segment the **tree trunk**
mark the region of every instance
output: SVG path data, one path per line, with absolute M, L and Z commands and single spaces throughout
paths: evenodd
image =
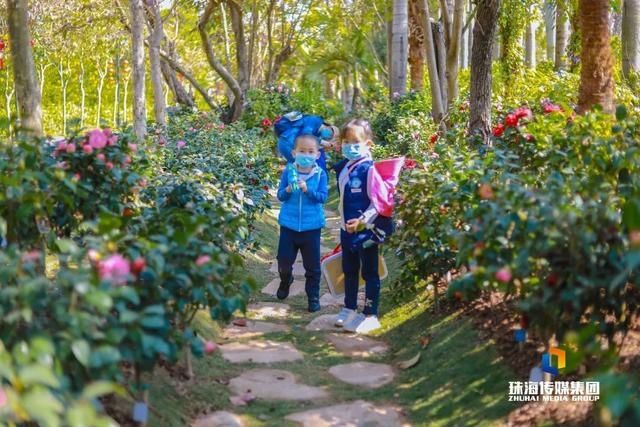
M 98 99 L 96 117 L 96 128 L 100 127 L 101 122 L 102 108 L 102 102 L 104 85 L 105 81 L 108 71 L 108 60 L 105 64 L 105 68 L 103 72 L 98 65 L 99 80 L 98 85 Z
M 465 8 L 465 4 L 464 0 L 455 0 L 453 12 L 453 20 L 451 25 L 449 38 L 450 42 L 447 48 L 446 63 L 447 97 L 449 108 L 456 101 L 459 95 L 458 77 L 459 69 L 459 59 L 462 41 L 462 33 L 464 22 Z
M 422 0 L 409 0 L 409 37 L 408 35 L 409 49 L 410 81 L 411 89 L 417 91 L 422 91 L 424 84 L 424 65 L 425 59 L 424 34 L 422 25 L 424 21 L 424 7 Z
M 233 76 L 230 72 L 217 58 L 214 53 L 206 30 L 206 26 L 213 12 L 213 10 L 217 4 L 217 0 L 210 0 L 199 20 L 198 25 L 198 29 L 202 44 L 208 61 L 211 67 L 224 81 L 234 94 L 234 98 L 230 114 L 226 119 L 230 122 L 238 120 L 242 114 L 244 107 L 244 92 L 238 81 Z
M 537 63 L 536 60 L 536 29 L 537 25 L 535 21 L 531 20 L 527 25 L 525 31 L 525 65 L 529 68 L 536 68 Z
M 195 107 L 194 99 L 188 94 L 179 80 L 176 73 L 167 61 L 163 59 L 161 62 L 161 70 L 165 80 L 173 96 L 174 103 L 191 108 Z
M 66 126 L 67 120 L 67 93 L 68 79 L 65 78 L 69 72 L 68 64 L 66 71 L 62 62 L 62 61 L 58 65 L 58 72 L 60 79 L 60 86 L 62 98 L 62 129 L 63 135 L 66 135 L 67 130 Z
M 468 31 L 468 40 L 467 57 L 467 61 L 466 61 L 469 68 L 471 66 L 473 50 L 473 45 L 474 41 L 473 34 L 473 29 L 475 26 L 475 17 L 474 17 L 469 24 Z
M 16 90 L 16 97 L 19 107 L 20 126 L 27 135 L 39 136 L 43 135 L 41 97 L 37 79 L 28 24 L 28 0 L 7 0 L 7 4 L 9 35 L 11 46 L 11 53 L 13 65 L 13 73 Z
M 468 68 L 468 62 L 469 40 L 469 33 L 470 33 L 469 29 L 463 25 L 462 36 L 460 44 L 460 51 L 459 60 L 460 68 L 464 70 Z M 466 2 L 465 7 L 464 16 L 466 17 L 469 12 L 469 4 Z
M 443 115 L 446 110 L 446 106 L 448 105 L 448 95 L 446 73 L 446 58 L 447 54 L 446 50 L 445 33 L 443 25 L 438 22 L 432 22 L 431 25 L 435 49 L 438 74 L 438 80 L 440 88 L 441 100 L 443 108 Z
M 123 123 L 128 123 L 128 104 L 129 106 L 128 99 L 129 84 L 131 77 L 131 72 L 129 72 L 126 77 L 124 81 L 123 105 Z
M 161 58 L 176 72 L 181 74 L 189 81 L 190 85 L 198 91 L 211 109 L 216 109 L 217 107 L 214 101 L 210 97 L 206 90 L 197 82 L 190 72 L 185 69 L 175 60 L 169 55 L 161 51 L 160 54 Z M 186 92 L 186 97 L 187 95 L 192 101 L 193 99 L 191 92 Z
M 545 28 L 546 50 L 546 59 L 549 61 L 555 62 L 555 42 L 556 38 L 555 25 L 555 5 L 553 0 L 546 0 L 543 9 L 543 15 Z
M 146 117 L 145 84 L 145 64 L 144 53 L 143 0 L 130 0 L 131 23 L 132 39 L 132 72 L 134 91 L 133 107 L 134 125 L 134 132 L 138 141 L 144 140 L 147 132 Z
M 489 140 L 491 129 L 492 66 L 492 51 L 496 33 L 501 0 L 486 0 L 478 3 L 477 8 L 476 21 L 473 31 L 473 43 L 471 69 L 470 96 L 470 111 L 469 134 L 474 135 L 480 135 L 485 142 Z
M 425 38 L 426 59 L 427 63 L 432 99 L 432 113 L 434 121 L 441 122 L 444 114 L 444 104 L 441 91 L 440 80 L 435 46 L 433 34 L 431 30 L 431 21 L 428 0 L 422 0 L 425 13 L 424 18 L 423 26 Z
M 251 28 L 249 40 L 248 65 L 248 75 L 249 87 L 252 87 L 254 75 L 254 62 L 259 18 L 258 4 L 257 0 L 253 0 L 252 10 L 251 15 Z
M 353 73 L 353 94 L 351 102 L 351 111 L 357 111 L 357 106 L 359 99 L 360 92 L 359 83 L 358 79 L 359 79 L 358 67 L 357 64 L 354 64 Z
M 250 82 L 250 75 L 249 62 L 247 50 L 247 45 L 244 34 L 243 13 L 241 6 L 237 4 L 234 0 L 227 0 L 230 9 L 231 21 L 236 43 L 236 65 L 238 72 L 238 82 L 243 93 L 243 96 L 249 88 Z
M 81 71 L 79 78 L 81 97 L 81 105 L 80 124 L 80 128 L 84 128 L 85 115 L 86 109 L 86 90 L 84 85 L 85 71 L 84 62 L 81 61 L 80 65 Z
M 151 6 L 148 6 L 150 15 L 152 18 L 152 28 L 149 37 L 149 51 L 150 73 L 153 91 L 154 107 L 154 117 L 157 125 L 163 128 L 166 126 L 166 105 L 163 92 L 161 64 L 160 51 L 161 43 L 164 37 L 163 21 L 161 17 L 158 3 L 154 1 Z
M 115 57 L 115 76 L 114 99 L 113 110 L 112 121 L 116 127 L 120 127 L 121 120 L 120 119 L 120 107 L 119 100 L 121 72 L 121 58 L 119 50 Z
M 626 79 L 630 79 L 634 73 L 640 73 L 640 0 L 624 0 L 622 22 L 622 64 L 623 74 Z
M 599 105 L 607 112 L 612 112 L 614 108 L 613 91 L 614 87 L 613 72 L 613 61 L 610 43 L 609 17 L 610 5 L 609 0 L 580 0 L 580 26 L 582 30 L 582 49 L 581 53 L 582 65 L 580 79 L 580 92 L 578 106 L 578 113 L 585 113 L 595 105 Z
M 392 60 L 390 71 L 390 97 L 393 98 L 406 94 L 407 65 L 408 59 L 408 5 L 407 0 L 394 0 L 393 5 L 392 38 L 391 42 Z
M 556 24 L 555 28 L 556 32 L 555 53 L 555 70 L 558 71 L 566 69 L 566 51 L 569 34 L 569 27 L 568 14 L 566 9 L 561 2 L 558 2 L 556 8 Z

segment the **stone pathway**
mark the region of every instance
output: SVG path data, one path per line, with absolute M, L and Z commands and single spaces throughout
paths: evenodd
M 234 364 L 262 364 L 268 367 L 245 366 L 238 376 L 229 380 L 228 386 L 232 395 L 231 401 L 250 395 L 258 401 L 284 401 L 299 402 L 306 409 L 284 417 L 288 422 L 309 427 L 347 427 L 405 427 L 401 411 L 396 407 L 358 400 L 331 404 L 332 391 L 347 387 L 359 387 L 363 389 L 374 389 L 382 387 L 394 381 L 395 373 L 391 366 L 357 359 L 379 357 L 389 351 L 386 344 L 373 338 L 349 334 L 334 326 L 336 315 L 343 303 L 343 296 L 336 296 L 326 293 L 321 297 L 322 312 L 318 314 L 302 328 L 296 324 L 292 329 L 290 322 L 305 315 L 306 304 L 292 308 L 287 304 L 268 300 L 274 297 L 279 284 L 277 276 L 277 263 L 274 259 L 267 273 L 274 278 L 263 288 L 258 302 L 248 305 L 246 325 L 238 321 L 224 328 L 224 338 L 229 342 L 220 346 L 222 357 L 228 362 Z M 317 368 L 325 371 L 331 384 L 320 387 L 306 384 L 303 375 L 297 376 L 285 368 L 305 361 L 304 354 L 291 343 L 273 340 L 268 337 L 274 334 L 298 334 L 302 332 L 312 336 L 312 340 L 323 339 L 338 352 L 347 357 L 355 359 L 352 363 L 338 364 L 328 368 Z M 216 411 L 195 421 L 192 425 L 196 427 L 238 427 L 246 425 L 239 415 L 223 411 Z M 323 253 L 330 251 L 339 235 L 339 218 L 334 213 L 328 213 L 327 220 L 329 230 L 322 235 L 334 240 L 324 241 Z M 291 287 L 290 298 L 304 294 L 304 269 L 300 258 L 294 265 L 294 282 Z M 360 291 L 358 300 L 361 306 L 364 300 L 364 293 Z M 277 369 L 272 369 L 268 365 L 278 363 Z M 322 401 L 326 401 L 330 405 L 322 407 Z
M 244 372 L 238 377 L 231 379 L 229 385 L 232 392 L 239 395 L 248 392 L 252 393 L 256 398 L 268 400 L 286 400 L 290 401 L 307 400 L 311 401 L 328 397 L 328 393 L 323 389 L 298 383 L 296 377 L 291 373 L 285 370 L 265 369 L 257 369 Z

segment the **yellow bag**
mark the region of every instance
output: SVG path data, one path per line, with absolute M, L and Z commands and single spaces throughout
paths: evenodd
M 344 294 L 344 274 L 342 268 L 342 252 L 339 244 L 331 253 L 324 255 L 321 259 L 321 271 L 328 285 L 331 294 L 335 296 Z M 378 263 L 379 274 L 381 280 L 387 277 L 388 273 L 387 267 L 384 258 L 379 254 Z M 360 276 L 360 286 L 365 283 L 364 279 Z

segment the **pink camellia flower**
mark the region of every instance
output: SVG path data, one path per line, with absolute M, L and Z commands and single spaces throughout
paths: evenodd
M 404 160 L 404 166 L 405 168 L 410 170 L 415 168 L 417 165 L 417 164 L 416 160 L 408 158 Z
M 504 124 L 502 124 L 500 123 L 493 128 L 492 132 L 495 137 L 500 137 L 504 134 L 505 128 Z
M 502 283 L 506 283 L 510 282 L 512 278 L 512 274 L 509 268 L 505 267 L 504 267 L 497 271 L 495 276 L 498 281 Z
M 517 127 L 518 125 L 518 118 L 515 114 L 511 113 L 512 114 L 508 114 L 505 118 L 505 125 L 508 127 Z
M 137 144 L 131 143 L 128 144 L 129 149 L 133 152 L 137 152 L 138 147 Z
M 181 149 L 185 147 L 186 146 L 186 142 L 182 140 L 181 140 L 179 141 L 178 141 L 176 145 L 178 149 Z
M 107 137 L 104 132 L 99 129 L 94 129 L 88 133 L 88 141 L 91 147 L 95 149 L 101 149 L 105 147 L 107 143 Z
M 208 255 L 200 255 L 196 260 L 195 262 L 197 266 L 201 266 L 207 263 L 211 260 L 211 257 Z
M 551 102 L 545 102 L 543 105 L 543 112 L 546 114 L 554 113 L 563 111 L 562 110 L 562 108 L 558 105 Z
M 98 161 L 105 162 L 106 160 L 106 156 L 102 153 L 98 153 L 96 157 Z
M 204 349 L 206 354 L 210 354 L 214 352 L 218 348 L 217 344 L 211 341 L 206 341 L 205 344 Z
M 67 142 L 64 140 L 60 141 L 59 141 L 57 145 L 56 150 L 61 151 L 62 151 L 66 150 L 67 146 Z
M 118 140 L 118 136 L 116 135 L 111 135 L 108 139 L 107 144 L 108 146 L 112 146 L 116 145 Z
M 162 146 L 166 145 L 166 139 L 164 137 L 160 137 L 158 140 L 158 145 Z
M 132 161 L 131 157 L 127 155 L 126 157 L 125 155 L 124 163 L 127 164 L 131 164 L 132 162 Z
M 0 408 L 4 408 L 6 406 L 8 402 L 8 398 L 6 393 L 2 387 L 0 387 Z
M 222 123 L 219 125 L 219 129 L 221 130 L 224 130 L 225 129 L 225 125 L 226 124 Z
M 67 170 L 69 166 L 67 162 L 65 161 L 60 161 L 56 163 L 56 168 L 63 169 Z
M 111 162 L 107 162 L 105 165 L 108 170 L 110 170 L 114 168 L 114 164 Z
M 526 106 L 522 106 L 515 110 L 514 114 L 515 114 L 518 119 L 523 119 L 530 120 L 533 118 L 533 114 L 530 108 Z
M 79 181 L 81 178 L 81 177 L 80 173 L 76 173 L 73 178 L 75 181 Z
M 103 280 L 109 281 L 117 285 L 122 285 L 126 283 L 131 270 L 129 261 L 119 254 L 113 254 L 98 264 L 98 271 L 100 279 Z
M 69 153 L 74 153 L 76 150 L 76 145 L 72 143 L 71 143 L 66 146 L 66 152 Z
M 93 147 L 90 146 L 92 145 L 86 144 L 83 147 L 83 151 L 84 153 L 89 155 L 93 153 Z
M 110 128 L 104 128 L 102 131 L 107 138 L 110 138 L 113 134 Z

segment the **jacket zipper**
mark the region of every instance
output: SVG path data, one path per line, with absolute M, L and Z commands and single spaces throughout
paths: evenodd
M 298 231 L 301 232 L 302 213 L 302 191 L 299 191 L 299 227 Z

